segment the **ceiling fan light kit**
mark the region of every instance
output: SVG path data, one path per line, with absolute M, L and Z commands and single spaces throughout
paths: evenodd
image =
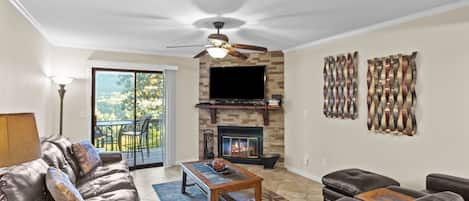
M 227 36 L 223 34 L 212 34 L 210 35 L 209 35 L 208 39 L 209 43 L 210 43 L 216 46 L 220 46 L 229 42 L 227 41 L 229 40 Z
M 207 51 L 210 56 L 214 58 L 219 59 L 226 57 L 227 53 L 228 55 L 228 50 L 224 48 L 218 47 L 211 47 L 207 48 Z
M 225 58 L 228 55 L 241 59 L 246 60 L 248 56 L 236 50 L 241 49 L 253 51 L 268 52 L 267 48 L 258 46 L 242 44 L 229 44 L 229 38 L 225 35 L 220 33 L 220 29 L 222 29 L 225 23 L 218 21 L 213 23 L 214 26 L 217 30 L 217 32 L 209 35 L 208 38 L 208 44 L 204 46 L 206 48 L 192 58 L 198 58 L 208 53 L 212 58 L 219 59 Z M 186 45 L 184 46 L 167 46 L 167 48 L 175 48 L 190 47 L 194 47 L 191 45 Z

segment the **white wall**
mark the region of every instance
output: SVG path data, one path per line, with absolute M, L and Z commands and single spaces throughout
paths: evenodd
M 448 173 L 461 176 L 469 177 L 469 161 L 466 156 L 469 150 L 469 131 L 467 127 L 469 110 L 469 50 L 469 8 L 463 8 L 446 13 L 371 32 L 336 40 L 304 49 L 290 51 L 285 54 L 285 73 L 286 155 L 286 165 L 289 169 L 310 177 L 316 179 L 332 171 L 344 168 L 363 168 L 396 178 L 405 186 L 423 188 L 425 175 L 432 172 Z M 368 132 L 366 124 L 367 113 L 366 102 L 367 87 L 366 83 L 367 59 L 399 53 L 410 53 L 418 50 L 417 116 L 418 122 L 418 135 L 413 137 L 385 135 Z M 334 55 L 359 50 L 359 118 L 355 120 L 326 119 L 322 113 L 323 95 L 323 57 Z M 305 166 L 304 159 L 309 158 L 309 164 Z
M 52 132 L 50 111 L 48 109 L 50 105 L 51 93 L 55 89 L 47 75 L 49 71 L 48 61 L 49 57 L 48 50 L 50 46 L 46 40 L 33 27 L 8 1 L 4 0 L 0 2 L 0 101 L 0 113 L 34 112 L 36 117 L 38 129 L 41 136 L 47 136 Z
M 91 119 L 91 68 L 89 65 L 89 60 L 104 60 L 108 61 L 153 64 L 177 66 L 176 77 L 176 151 L 176 161 L 191 160 L 196 159 L 198 147 L 197 111 L 194 107 L 198 100 L 198 61 L 190 58 L 150 55 L 123 53 L 78 49 L 54 47 L 51 51 L 51 69 L 58 74 L 78 78 L 68 87 L 64 102 L 64 135 L 75 141 L 86 139 L 90 139 Z M 55 117 L 58 119 L 58 112 L 54 112 L 57 113 Z M 58 106 L 58 97 L 56 103 Z
M 104 60 L 126 62 L 170 65 L 179 66 L 176 76 L 176 161 L 197 159 L 198 146 L 197 111 L 194 107 L 198 99 L 198 61 L 191 58 L 122 53 L 66 48 L 53 47 L 7 0 L 0 1 L 0 93 L 2 97 L 0 101 L 0 113 L 25 112 L 35 112 L 41 137 L 58 134 L 59 112 L 59 98 L 56 85 L 50 80 L 50 76 L 64 75 L 76 78 L 71 84 L 67 86 L 64 104 L 64 135 L 75 141 L 90 138 L 91 104 L 90 68 L 87 64 L 89 60 Z

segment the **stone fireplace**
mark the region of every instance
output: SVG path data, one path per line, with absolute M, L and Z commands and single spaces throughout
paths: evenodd
M 251 151 L 241 150 L 237 150 L 236 146 L 243 145 L 249 141 L 245 139 L 231 138 L 225 138 L 221 137 L 219 132 L 222 131 L 223 137 L 223 128 L 229 127 L 240 128 L 250 128 L 263 129 L 258 141 L 260 146 L 258 151 L 265 154 L 272 153 L 277 153 L 281 155 L 278 165 L 283 165 L 284 147 L 284 113 L 282 109 L 278 110 L 269 111 L 268 124 L 264 124 L 264 119 L 262 113 L 254 110 L 216 110 L 216 123 L 212 123 L 210 110 L 204 109 L 199 109 L 199 158 L 202 159 L 204 155 L 204 131 L 209 130 L 213 131 L 213 151 L 215 156 L 224 156 L 218 152 L 224 150 L 219 148 L 223 145 L 223 139 L 230 140 L 235 149 L 231 149 L 231 157 L 239 154 L 243 155 L 244 159 L 251 158 L 249 162 L 253 162 L 255 157 L 250 155 Z M 266 98 L 269 99 L 275 94 L 284 96 L 284 59 L 282 51 L 276 51 L 264 53 L 250 53 L 248 60 L 241 60 L 236 58 L 228 57 L 224 59 L 213 59 L 208 56 L 201 57 L 199 61 L 199 102 L 209 102 L 209 68 L 214 67 L 249 66 L 266 66 Z M 246 160 L 240 162 L 246 162 Z
M 256 164 L 260 164 L 261 160 L 260 156 L 262 155 L 263 151 L 263 127 L 248 127 L 226 126 L 219 126 L 218 129 L 218 147 L 218 157 L 227 159 L 233 162 L 247 163 Z

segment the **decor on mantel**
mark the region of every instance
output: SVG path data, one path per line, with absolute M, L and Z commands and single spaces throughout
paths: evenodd
M 358 83 L 358 51 L 353 53 L 349 53 L 345 55 L 340 55 L 335 57 L 331 56 L 325 58 L 325 62 L 323 71 L 324 81 L 324 86 L 323 91 L 324 99 L 323 112 L 326 117 L 331 118 L 352 119 L 356 119 L 358 116 L 357 105 Z
M 417 70 L 416 61 L 417 52 L 414 52 L 410 55 L 394 55 L 382 58 L 377 58 L 368 60 L 367 84 L 368 88 L 367 107 L 368 105 L 368 115 L 367 122 L 368 130 L 378 132 L 387 133 L 402 134 L 410 136 L 416 134 L 417 129 L 415 112 L 416 98 L 416 86 Z
M 283 108 L 280 106 L 269 106 L 268 104 L 258 105 L 223 105 L 207 103 L 199 103 L 194 107 L 201 109 L 208 109 L 210 112 L 210 119 L 212 124 L 217 124 L 217 110 L 236 110 L 257 111 L 261 113 L 262 113 L 263 121 L 265 126 L 268 126 L 270 122 L 269 121 L 269 111 L 280 110 Z

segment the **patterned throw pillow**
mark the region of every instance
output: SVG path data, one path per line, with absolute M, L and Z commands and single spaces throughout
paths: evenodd
M 72 146 L 72 150 L 75 157 L 79 164 L 81 170 L 81 174 L 82 176 L 86 175 L 101 164 L 101 160 L 98 152 L 92 144 L 88 141 L 81 141 L 81 142 L 73 144 Z
M 83 197 L 81 195 L 74 185 L 71 182 L 67 175 L 57 168 L 51 167 L 48 170 L 46 177 L 46 185 L 48 190 L 54 199 L 56 201 L 84 201 Z

